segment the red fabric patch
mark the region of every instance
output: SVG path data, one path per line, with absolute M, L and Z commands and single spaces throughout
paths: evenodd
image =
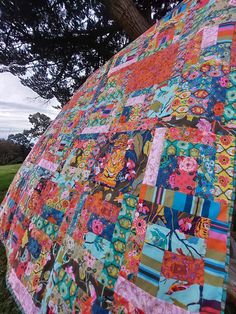
M 144 59 L 137 62 L 126 68 L 126 70 L 130 70 L 130 73 L 128 77 L 128 81 L 126 91 L 128 93 L 141 89 L 155 85 L 167 80 L 171 77 L 173 65 L 175 64 L 175 62 L 178 50 L 178 44 L 174 44 L 163 50 L 157 52 L 148 57 L 144 58 Z

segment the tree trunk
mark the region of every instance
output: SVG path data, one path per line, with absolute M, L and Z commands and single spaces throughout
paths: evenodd
M 136 38 L 146 31 L 147 29 L 151 27 L 151 25 L 141 14 L 136 7 L 133 1 L 131 0 L 103 0 L 107 8 L 110 12 L 112 16 L 119 24 L 126 33 L 131 39 L 135 39 Z

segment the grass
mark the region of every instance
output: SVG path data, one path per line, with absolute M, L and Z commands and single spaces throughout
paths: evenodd
M 0 203 L 1 203 L 6 193 L 9 186 L 21 164 L 15 164 L 11 165 L 8 165 L 0 166 Z
M 9 314 L 7 313 L 15 314 L 19 314 L 20 312 L 12 296 L 6 286 L 6 282 L 5 280 L 7 268 L 7 260 L 4 246 L 3 246 L 0 241 L 0 313 L 3 314 Z M 8 165 L 0 166 L 0 203 L 1 203 L 6 193 L 8 188 L 14 177 L 17 171 L 21 165 L 19 164 L 14 164 L 12 165 Z
M 3 314 L 19 314 L 21 313 L 19 309 L 14 300 L 14 299 L 6 286 L 6 278 L 7 264 L 7 260 L 4 246 L 3 246 L 0 241 L 0 313 Z

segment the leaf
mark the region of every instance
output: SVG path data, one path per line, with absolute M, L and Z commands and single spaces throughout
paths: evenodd
M 103 251 L 103 242 L 101 238 L 97 236 L 94 241 L 94 244 L 98 252 L 99 251 Z
M 192 121 L 193 120 L 193 116 L 188 115 L 187 118 L 188 121 Z
M 22 244 L 21 244 L 23 248 L 26 244 L 27 242 L 28 244 L 28 233 L 26 230 L 25 233 L 22 239 Z
M 166 235 L 159 230 L 158 229 L 157 227 L 155 230 L 157 232 L 158 236 L 164 239 L 166 239 Z
M 79 270 L 79 278 L 82 280 L 84 280 L 86 276 L 85 271 L 83 267 L 80 267 Z
M 162 106 L 162 103 L 158 101 L 154 102 L 150 107 L 150 109 L 156 112 L 158 112 L 159 111 L 161 106 Z
M 142 136 L 140 134 L 136 134 L 134 137 L 134 149 L 137 157 L 138 159 L 138 155 L 139 157 L 142 151 L 143 141 L 143 140 Z
M 143 149 L 144 154 L 148 156 L 149 156 L 149 155 L 151 148 L 152 143 L 149 141 L 147 141 L 144 146 Z
M 151 233 L 153 237 L 158 237 L 158 233 L 156 231 L 152 230 L 149 232 Z
M 155 229 L 151 231 L 152 236 L 153 238 L 152 242 L 157 246 L 161 247 L 161 248 L 165 249 L 167 243 L 167 239 L 164 233 L 161 232 L 157 229 Z

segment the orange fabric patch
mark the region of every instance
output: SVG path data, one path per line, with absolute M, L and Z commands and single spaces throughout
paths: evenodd
M 165 251 L 163 260 L 162 265 L 162 269 L 161 271 L 164 277 L 169 278 L 171 278 L 179 280 L 188 282 L 190 284 L 196 284 L 203 285 L 204 283 L 204 263 L 203 259 L 195 259 L 191 257 L 183 255 L 179 255 L 171 252 L 169 251 Z
M 210 250 L 216 250 L 216 246 L 217 247 L 217 251 L 224 253 L 226 253 L 227 247 L 227 243 L 226 245 L 225 241 L 221 241 L 217 240 L 217 245 L 216 243 L 216 239 L 212 238 L 208 238 L 206 243 L 207 243 L 207 249 Z
M 130 70 L 130 75 L 129 73 L 128 80 L 126 90 L 127 94 L 134 91 L 155 85 L 167 80 L 171 77 L 173 65 L 174 65 L 178 50 L 178 44 L 174 44 L 169 47 L 163 50 L 157 52 L 152 55 L 147 57 L 144 59 L 137 62 L 126 68 L 126 70 Z

